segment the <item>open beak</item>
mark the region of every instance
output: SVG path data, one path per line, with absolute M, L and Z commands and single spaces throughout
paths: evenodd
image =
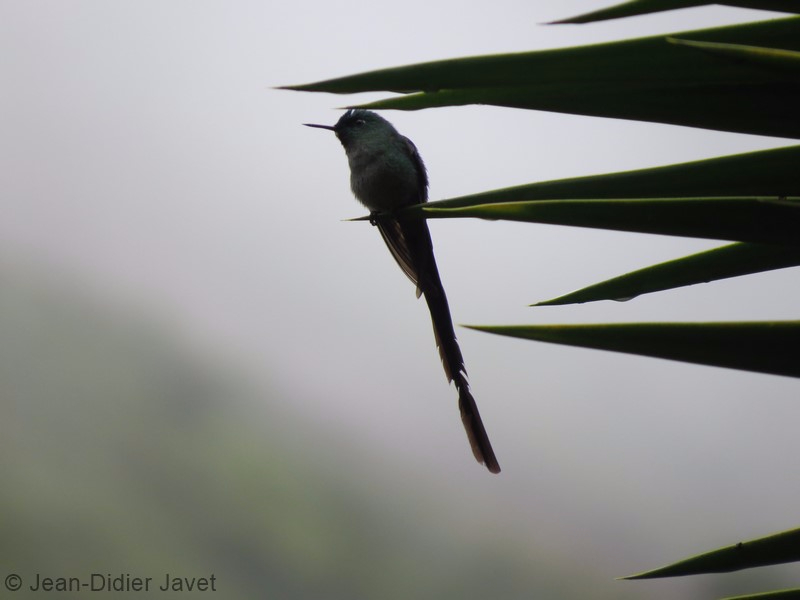
M 335 131 L 335 130 L 334 126 L 315 124 L 304 123 L 303 125 L 314 128 L 326 129 L 327 130 Z

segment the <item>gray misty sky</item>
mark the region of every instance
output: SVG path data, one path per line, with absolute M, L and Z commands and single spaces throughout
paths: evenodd
M 591 10 L 611 2 L 583 1 L 489 3 L 418 0 L 397 4 L 340 0 L 336 2 L 7 0 L 0 5 L 0 189 L 0 251 L 4 263 L 44 267 L 63 279 L 152 314 L 205 347 L 226 357 L 296 402 L 290 408 L 341 436 L 376 464 L 389 455 L 454 486 L 477 485 L 488 504 L 572 519 L 564 528 L 621 527 L 629 539 L 646 538 L 662 522 L 673 522 L 674 545 L 654 552 L 639 566 L 728 542 L 731 530 L 746 538 L 790 527 L 796 518 L 796 458 L 796 380 L 504 339 L 461 329 L 459 334 L 474 392 L 504 472 L 494 481 L 474 463 L 458 418 L 455 390 L 447 387 L 433 342 L 428 313 L 370 225 L 341 221 L 365 213 L 350 195 L 345 155 L 333 135 L 299 126 L 302 122 L 334 123 L 340 106 L 379 96 L 342 97 L 275 90 L 274 86 L 302 83 L 371 69 L 458 56 L 563 47 L 771 18 L 777 14 L 715 6 L 585 26 L 549 27 L 537 24 Z M 430 224 L 442 278 L 456 323 L 517 323 L 795 318 L 800 285 L 790 270 L 670 292 L 621 304 L 532 308 L 526 306 L 623 272 L 720 244 L 712 242 L 578 229 L 464 220 Z M 384 115 L 417 145 L 429 168 L 432 200 L 522 183 L 639 168 L 786 145 L 791 141 L 640 123 L 488 107 L 463 107 Z M 556 483 L 563 491 L 542 507 L 540 489 Z M 623 497 L 629 512 L 614 512 Z

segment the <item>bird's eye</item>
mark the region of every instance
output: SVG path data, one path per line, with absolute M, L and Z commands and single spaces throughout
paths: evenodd
M 365 124 L 365 120 L 363 119 L 356 119 L 354 124 L 360 126 Z

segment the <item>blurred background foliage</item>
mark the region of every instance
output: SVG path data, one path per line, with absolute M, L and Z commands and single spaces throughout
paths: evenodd
M 42 597 L 48 593 L 28 590 L 36 576 L 89 578 L 92 573 L 153 577 L 153 585 L 160 585 L 165 576 L 216 577 L 216 596 L 227 598 L 523 598 L 534 592 L 538 598 L 641 598 L 641 591 L 614 586 L 590 591 L 587 582 L 608 580 L 607 559 L 635 554 L 635 547 L 614 545 L 602 560 L 588 530 L 569 541 L 549 539 L 546 530 L 523 524 L 509 514 L 490 514 L 482 504 L 471 517 L 469 493 L 461 507 L 441 503 L 448 484 L 389 460 L 377 468 L 359 450 L 286 408 L 303 400 L 251 383 L 226 358 L 193 348 L 188 339 L 153 315 L 148 319 L 121 300 L 79 289 L 36 268 L 18 268 L 0 270 L 0 328 L 4 342 L 0 349 L 0 476 L 3 482 L 0 498 L 0 562 L 7 573 L 20 574 L 24 586 L 13 598 Z M 779 585 L 787 583 L 787 574 L 774 573 L 707 582 L 687 589 L 730 595 L 738 586 Z M 538 495 L 544 505 L 557 503 L 565 490 L 545 488 Z M 93 598 L 119 598 L 119 592 L 91 592 Z M 59 592 L 58 597 L 85 598 L 89 593 Z M 152 587 L 147 597 L 175 597 Z
M 452 507 L 436 505 L 437 484 L 390 463 L 381 472 L 323 429 L 301 439 L 290 433 L 314 426 L 298 424 L 284 406 L 302 401 L 251 386 L 224 359 L 201 356 L 160 322 L 132 315 L 125 305 L 57 284 L 42 273 L 4 269 L 0 275 L 0 328 L 4 342 L 0 348 L 0 473 L 3 483 L 0 499 L 0 561 L 6 572 L 21 575 L 24 587 L 13 598 L 42 597 L 47 593 L 29 591 L 35 576 L 88 578 L 93 573 L 150 577 L 160 586 L 166 573 L 189 577 L 216 576 L 217 598 L 520 598 L 534 589 L 544 598 L 575 597 L 583 585 L 570 576 L 571 565 L 523 530 L 469 528 L 464 521 L 448 518 Z M 58 597 L 119 597 L 119 592 L 58 592 Z M 176 592 L 152 590 L 146 597 L 173 597 Z M 617 591 L 595 597 L 635 598 Z
M 300 439 L 291 432 L 315 428 L 285 408 L 300 400 L 251 385 L 223 358 L 198 352 L 169 325 L 132 313 L 126 302 L 81 291 L 36 269 L 0 271 L 0 328 L 4 342 L 0 349 L 0 473 L 3 483 L 0 499 L 0 565 L 22 577 L 23 587 L 14 598 L 43 597 L 48 593 L 29 591 L 35 576 L 89 578 L 91 573 L 153 577 L 153 585 L 161 585 L 165 573 L 189 577 L 215 576 L 218 598 L 522 598 L 534 591 L 539 598 L 572 598 L 586 595 L 587 580 L 608 580 L 592 547 L 575 538 L 567 549 L 504 515 L 480 514 L 472 524 L 460 514 L 464 508 L 443 505 L 437 497 L 445 485 L 388 461 L 379 471 L 352 447 L 321 429 Z M 595 598 L 639 598 L 639 592 L 617 586 L 591 594 Z M 119 592 L 58 592 L 58 598 L 119 598 Z M 751 577 L 711 586 L 720 593 L 730 593 L 734 585 L 761 583 L 763 577 Z M 542 489 L 542 502 L 556 502 L 562 490 Z M 151 591 L 146 597 L 174 597 L 175 592 Z M 780 574 L 765 579 L 774 584 L 786 581 Z

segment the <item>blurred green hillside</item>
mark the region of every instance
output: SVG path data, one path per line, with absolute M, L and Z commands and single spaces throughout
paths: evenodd
M 91 573 L 152 577 L 149 594 L 132 592 L 125 597 L 173 597 L 178 592 L 159 592 L 166 573 L 181 577 L 215 577 L 217 598 L 521 598 L 535 590 L 538 598 L 574 598 L 588 576 L 585 566 L 578 580 L 547 558 L 547 545 L 542 540 L 508 539 L 499 534 L 488 539 L 435 520 L 402 492 L 423 484 L 405 480 L 389 490 L 353 461 L 322 451 L 328 439 L 304 440 L 296 434 L 305 431 L 267 394 L 261 395 L 172 334 L 121 309 L 13 270 L 0 275 L 0 397 L 0 474 L 1 478 L 0 575 L 19 574 L 23 585 L 13 598 L 44 597 L 57 592 L 30 591 L 37 575 L 91 580 Z M 118 592 L 58 592 L 58 598 L 120 597 Z

